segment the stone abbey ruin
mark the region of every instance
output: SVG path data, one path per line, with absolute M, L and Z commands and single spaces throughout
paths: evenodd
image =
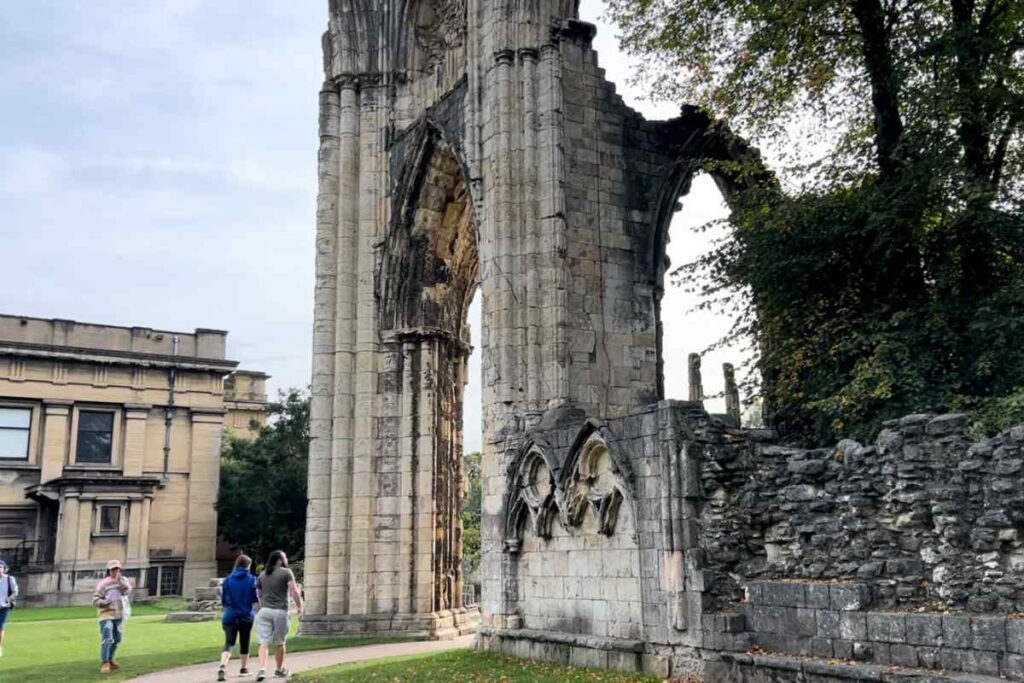
M 873 445 L 845 441 L 830 449 L 800 450 L 774 445 L 771 431 L 742 429 L 733 416 L 710 416 L 699 400 L 679 401 L 663 395 L 660 309 L 668 223 L 693 174 L 711 162 L 753 154 L 738 139 L 709 132 L 710 121 L 694 109 L 671 121 L 649 122 L 623 104 L 597 64 L 593 26 L 579 21 L 574 0 L 331 0 L 329 27 L 323 42 L 326 79 L 320 98 L 320 150 L 312 421 L 306 549 L 307 633 L 405 632 L 445 637 L 478 629 L 480 648 L 540 659 L 719 680 L 891 680 L 890 665 L 1024 679 L 1024 597 L 1024 428 L 972 443 L 964 416 L 914 415 L 886 426 Z M 478 608 L 464 605 L 459 508 L 462 492 L 462 396 L 468 353 L 467 306 L 479 286 L 483 299 L 483 586 Z M 712 172 L 727 200 L 753 179 Z

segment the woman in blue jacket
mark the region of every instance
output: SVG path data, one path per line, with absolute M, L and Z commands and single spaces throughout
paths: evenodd
M 248 674 L 247 666 L 249 657 L 250 636 L 258 599 L 256 589 L 256 578 L 250 573 L 251 559 L 243 554 L 237 558 L 232 573 L 221 583 L 221 592 L 223 609 L 222 626 L 225 633 L 225 643 L 218 672 L 218 681 L 226 681 L 226 666 L 231 656 L 231 652 L 237 639 L 239 644 L 241 664 L 240 675 Z

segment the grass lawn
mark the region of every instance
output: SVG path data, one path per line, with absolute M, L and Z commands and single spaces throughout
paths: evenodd
M 37 608 L 24 608 L 16 609 L 9 617 L 8 624 L 23 622 L 74 619 L 94 619 L 96 615 L 96 609 L 91 606 L 77 606 L 73 607 Z M 189 600 L 185 598 L 161 598 L 150 604 L 133 605 L 133 616 L 141 616 L 164 615 L 171 612 L 182 611 L 186 610 Z
M 527 661 L 493 654 L 483 654 L 472 651 L 459 650 L 437 654 L 408 656 L 348 664 L 298 674 L 289 679 L 297 683 L 399 682 L 406 683 L 452 683 L 456 682 L 491 683 L 522 682 L 527 683 L 659 683 L 662 679 L 647 675 L 612 672 Z
M 59 681 L 86 682 L 104 680 L 119 680 L 172 667 L 216 661 L 223 643 L 223 632 L 219 621 L 195 623 L 169 623 L 163 620 L 170 604 L 159 604 L 147 607 L 139 606 L 125 628 L 124 638 L 116 657 L 123 668 L 116 674 L 105 676 L 99 674 L 99 630 L 94 608 L 53 608 L 19 609 L 12 614 L 6 628 L 4 654 L 0 661 L 0 680 L 21 683 L 53 683 Z M 336 638 L 328 639 L 292 638 L 287 645 L 290 652 L 399 641 L 395 638 Z M 256 639 L 253 633 L 252 654 L 256 653 Z M 293 637 L 299 623 L 293 619 Z

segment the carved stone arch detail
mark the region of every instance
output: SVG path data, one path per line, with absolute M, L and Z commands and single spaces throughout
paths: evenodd
M 587 510 L 592 508 L 598 521 L 600 533 L 610 536 L 614 533 L 622 503 L 628 498 L 632 499 L 629 489 L 633 478 L 627 459 L 618 454 L 605 437 L 602 426 L 598 421 L 590 419 L 579 432 L 563 469 L 559 488 L 562 495 L 562 520 L 567 527 L 577 527 L 581 525 Z
M 587 450 L 588 444 L 596 435 L 598 439 L 607 449 L 625 486 L 631 486 L 634 478 L 634 474 L 628 457 L 619 450 L 614 444 L 614 435 L 609 432 L 602 421 L 595 418 L 588 418 L 577 433 L 569 450 L 566 460 L 561 469 L 560 488 L 566 488 L 571 482 L 574 471 L 577 467 L 581 456 Z
M 380 305 L 382 330 L 438 332 L 458 342 L 461 338 L 463 321 L 480 277 L 478 222 L 465 164 L 458 145 L 451 143 L 437 123 L 427 117 L 406 131 L 395 147 L 405 147 L 405 164 L 396 170 L 392 196 L 392 218 L 384 244 L 384 258 L 379 261 L 376 279 L 377 299 Z
M 556 479 L 557 468 L 549 456 L 550 450 L 542 441 L 530 441 L 510 464 L 507 475 L 511 484 L 507 490 L 505 505 L 505 525 L 504 534 L 506 550 L 517 551 L 522 542 L 524 533 L 529 523 L 535 535 L 541 538 L 551 538 L 551 521 L 557 516 Z
M 378 73 L 381 67 L 377 62 L 377 43 L 379 36 L 378 28 L 380 11 L 373 8 L 371 0 L 330 0 L 330 7 L 328 28 L 322 38 L 324 70 L 328 78 L 334 78 L 344 74 L 352 75 Z
M 554 28 L 567 21 L 578 19 L 580 0 L 495 0 L 496 19 L 515 29 L 517 41 L 524 46 L 533 43 L 535 47 L 551 40 Z
M 391 41 L 391 67 L 394 72 L 411 80 L 434 73 L 441 65 L 454 77 L 465 71 L 465 49 L 468 21 L 466 0 L 399 0 L 393 18 L 392 31 L 395 39 Z
M 661 286 L 665 268 L 665 251 L 669 228 L 679 197 L 688 193 L 694 175 L 704 170 L 712 177 L 730 208 L 734 208 L 740 193 L 756 186 L 773 186 L 777 181 L 762 163 L 759 150 L 734 133 L 723 123 L 717 122 L 701 109 L 687 105 L 678 118 L 656 124 L 657 134 L 664 139 L 665 148 L 671 150 L 676 159 L 663 175 L 655 197 L 655 214 L 648 244 L 648 272 L 652 285 Z

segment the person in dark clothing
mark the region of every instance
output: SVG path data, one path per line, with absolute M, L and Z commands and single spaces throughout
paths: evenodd
M 5 624 L 14 606 L 19 594 L 19 589 L 17 581 L 8 572 L 8 567 L 5 561 L 0 560 L 0 657 L 3 657 L 3 650 L 4 632 Z
M 256 611 L 255 607 L 258 600 L 256 588 L 256 578 L 250 573 L 251 559 L 243 554 L 237 558 L 232 573 L 224 579 L 221 585 L 221 592 L 223 609 L 222 624 L 225 635 L 225 642 L 218 671 L 218 681 L 226 681 L 226 667 L 230 659 L 232 649 L 238 639 L 241 663 L 240 675 L 248 675 L 248 669 L 250 636 Z

